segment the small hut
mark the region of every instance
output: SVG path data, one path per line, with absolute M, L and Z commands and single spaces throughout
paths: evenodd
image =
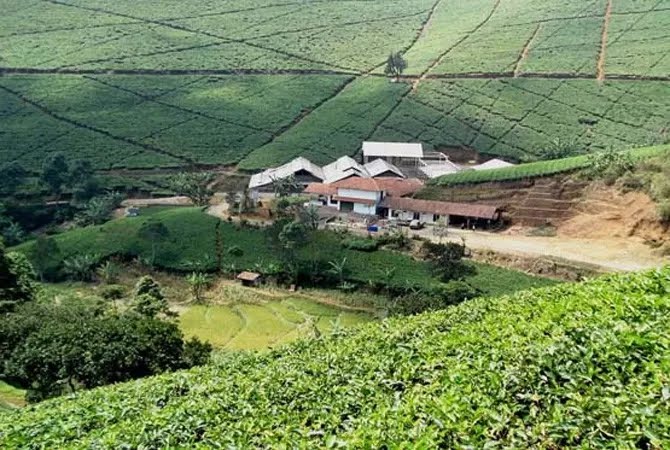
M 236 279 L 240 281 L 243 286 L 250 287 L 256 287 L 260 284 L 261 280 L 261 276 L 259 273 L 244 271 L 237 275 Z

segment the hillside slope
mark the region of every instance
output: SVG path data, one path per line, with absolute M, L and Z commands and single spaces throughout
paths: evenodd
M 47 153 L 61 151 L 92 160 L 98 169 L 174 167 L 193 164 L 220 165 L 240 164 L 244 169 L 256 169 L 284 162 L 301 153 L 322 164 L 344 154 L 355 154 L 364 139 L 418 140 L 433 148 L 467 147 L 481 153 L 522 161 L 541 159 L 541 149 L 554 139 L 580 138 L 589 148 L 624 147 L 656 143 L 667 138 L 670 98 L 666 93 L 670 76 L 669 0 L 566 0 L 561 2 L 510 0 L 416 0 L 409 2 L 387 0 L 307 1 L 277 2 L 270 0 L 191 1 L 69 0 L 29 1 L 3 0 L 0 23 L 0 160 L 17 160 L 36 170 Z M 402 51 L 408 61 L 407 82 L 391 84 L 380 72 L 386 57 L 392 51 Z
M 510 297 L 474 300 L 438 313 L 393 320 L 317 340 L 300 342 L 267 354 L 233 355 L 218 365 L 91 391 L 41 404 L 16 413 L 0 415 L 0 446 L 11 448 L 121 448 L 210 447 L 334 448 L 407 448 L 665 448 L 670 441 L 670 268 L 646 273 L 615 276 L 585 283 L 523 292 Z

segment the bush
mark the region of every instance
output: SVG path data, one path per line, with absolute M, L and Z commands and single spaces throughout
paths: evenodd
M 343 247 L 348 249 L 366 252 L 370 252 L 375 251 L 380 247 L 380 243 L 377 239 L 371 238 L 352 238 L 343 241 L 342 244 Z
M 660 220 L 665 223 L 670 223 L 670 200 L 666 200 L 658 204 L 657 209 L 658 215 Z
M 99 294 L 103 299 L 111 301 L 114 300 L 119 300 L 125 297 L 126 291 L 124 287 L 119 285 L 109 285 L 101 288 Z

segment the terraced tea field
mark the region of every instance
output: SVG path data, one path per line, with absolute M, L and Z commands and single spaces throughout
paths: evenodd
M 209 166 L 236 165 L 253 171 L 304 155 L 321 164 L 358 151 L 362 139 L 418 140 L 433 148 L 464 147 L 518 161 L 536 161 L 551 140 L 580 138 L 590 149 L 639 146 L 664 142 L 670 127 L 670 0 L 539 0 L 530 4 L 523 0 L 304 1 L 254 0 L 134 1 L 75 0 L 0 0 L 0 161 L 17 160 L 36 170 L 46 154 L 59 151 L 90 160 L 101 170 L 176 167 L 196 164 Z M 386 56 L 392 51 L 402 51 L 409 65 L 401 83 L 390 83 L 381 73 Z

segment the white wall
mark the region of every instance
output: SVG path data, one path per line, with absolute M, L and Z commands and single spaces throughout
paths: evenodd
M 354 203 L 354 206 L 353 211 L 356 213 L 366 215 L 375 215 L 376 213 L 376 205 L 370 205 L 358 203 Z
M 338 188 L 338 196 L 342 197 L 373 200 L 377 202 L 381 201 L 381 192 L 376 192 L 359 190 Z

